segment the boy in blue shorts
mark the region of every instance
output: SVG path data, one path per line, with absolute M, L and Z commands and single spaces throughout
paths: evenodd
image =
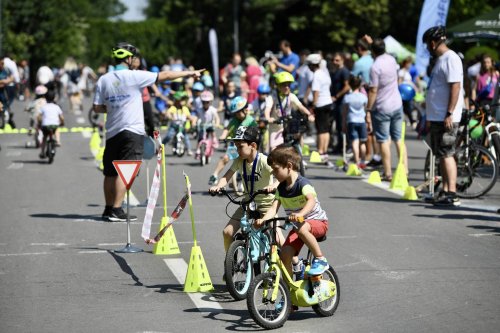
M 272 167 L 274 177 L 280 182 L 277 189 L 275 200 L 262 219 L 256 221 L 256 227 L 262 226 L 263 221 L 274 217 L 282 204 L 289 219 L 298 227 L 290 232 L 281 249 L 280 256 L 290 275 L 292 274 L 292 261 L 298 261 L 297 256 L 305 243 L 314 256 L 308 275 L 320 275 L 330 267 L 322 252 L 317 240 L 325 236 L 328 229 L 328 219 L 325 212 L 321 207 L 314 189 L 309 180 L 301 176 L 298 171 L 300 166 L 300 157 L 293 147 L 279 146 L 268 155 L 267 163 Z M 299 222 L 303 217 L 303 223 Z

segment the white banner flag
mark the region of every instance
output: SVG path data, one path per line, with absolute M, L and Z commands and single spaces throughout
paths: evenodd
M 162 149 L 160 149 L 157 158 L 157 164 L 156 168 L 151 189 L 149 194 L 147 207 L 141 234 L 142 238 L 147 242 L 150 240 L 151 222 L 153 217 L 154 211 L 159 193 L 160 187 L 161 162 L 161 154 L 163 154 Z
M 214 90 L 216 96 L 219 96 L 219 90 L 218 92 L 219 86 L 219 67 L 218 48 L 218 44 L 217 35 L 214 29 L 210 29 L 209 34 L 209 41 L 211 53 L 213 68 Z
M 425 31 L 431 27 L 441 25 L 446 27 L 446 22 L 450 0 L 425 0 L 420 17 L 416 43 L 416 65 L 418 73 L 422 75 L 426 73 L 426 70 L 429 63 L 429 59 L 430 55 L 426 47 L 422 41 L 422 37 Z

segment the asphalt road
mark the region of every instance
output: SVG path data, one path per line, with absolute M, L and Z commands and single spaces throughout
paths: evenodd
M 215 165 L 200 167 L 192 157 L 177 158 L 167 155 L 168 209 L 170 213 L 184 193 L 183 171 L 191 176 L 196 234 L 215 290 L 210 293 L 183 293 L 183 278 L 193 244 L 192 226 L 187 210 L 173 227 L 181 252 L 177 255 L 160 256 L 151 254 L 152 246 L 146 245 L 140 236 L 145 207 L 132 207 L 132 213 L 139 216 L 139 220 L 131 224 L 132 242 L 146 252 L 135 254 L 119 254 L 112 251 L 123 247 L 127 241 L 126 224 L 102 222 L 100 216 L 103 210 L 102 176 L 89 149 L 89 139 L 86 133 L 62 133 L 62 144 L 51 166 L 39 161 L 37 149 L 25 148 L 27 134 L 0 134 L 0 188 L 2 192 L 0 203 L 0 332 L 190 332 L 255 331 L 261 330 L 249 316 L 245 302 L 234 302 L 226 291 L 222 278 L 223 245 L 221 231 L 227 220 L 225 213 L 226 199 L 207 195 L 207 180 Z M 420 201 L 405 201 L 398 195 L 323 166 L 310 165 L 307 172 L 330 219 L 329 239 L 321 245 L 330 263 L 337 270 L 341 287 L 340 306 L 333 317 L 319 318 L 311 309 L 303 308 L 291 315 L 281 332 L 498 332 L 500 324 L 500 216 L 495 212 L 500 206 L 500 184 L 484 197 L 476 200 L 463 200 L 461 208 L 439 209 Z M 422 182 L 425 147 L 411 132 L 407 137 L 410 166 L 410 183 L 415 186 Z M 155 160 L 145 163 L 131 190 L 142 203 L 147 195 L 146 166 L 152 177 Z M 86 117 L 65 111 L 68 127 L 85 126 Z M 28 127 L 27 114 L 21 111 L 23 103 L 15 104 L 17 127 Z M 157 230 L 163 209 L 160 205 L 155 211 L 153 231 Z

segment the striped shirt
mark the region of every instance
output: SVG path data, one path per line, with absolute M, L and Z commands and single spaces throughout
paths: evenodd
M 289 215 L 293 213 L 298 212 L 306 205 L 307 200 L 306 195 L 311 194 L 315 197 L 315 204 L 313 209 L 303 217 L 307 220 L 328 220 L 326 213 L 321 207 L 314 188 L 311 184 L 309 180 L 299 175 L 297 179 L 290 189 L 285 182 L 280 183 L 277 189 L 276 197 L 285 210 L 286 214 Z

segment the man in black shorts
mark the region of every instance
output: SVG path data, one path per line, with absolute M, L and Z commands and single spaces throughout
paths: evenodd
M 106 146 L 103 159 L 104 169 L 104 193 L 106 205 L 102 216 L 104 220 L 113 222 L 126 221 L 127 215 L 121 207 L 126 191 L 125 185 L 118 176 L 112 162 L 114 160 L 141 160 L 143 155 L 143 138 L 145 132 L 142 97 L 142 90 L 147 87 L 160 82 L 190 76 L 199 77 L 202 70 L 186 71 L 163 71 L 158 73 L 130 70 L 132 64 L 138 53 L 137 48 L 127 43 L 119 43 L 111 51 L 116 63 L 115 70 L 100 77 L 97 83 L 94 101 L 94 112 L 99 113 L 107 112 L 106 131 Z M 138 217 L 130 216 L 130 221 L 135 221 Z

